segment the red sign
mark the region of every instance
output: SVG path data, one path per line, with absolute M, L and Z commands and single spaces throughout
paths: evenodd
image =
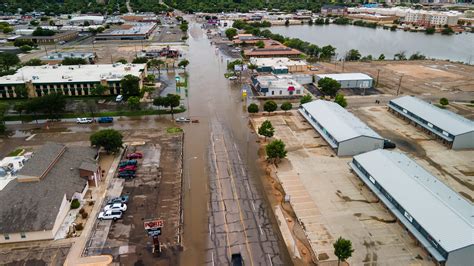
M 164 221 L 162 220 L 149 220 L 144 222 L 144 226 L 145 230 L 155 230 L 159 228 L 163 227 Z

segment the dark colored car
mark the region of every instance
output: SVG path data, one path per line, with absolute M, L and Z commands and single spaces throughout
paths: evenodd
M 389 140 L 385 139 L 384 142 L 383 150 L 384 149 L 392 149 L 396 148 L 396 144 Z
M 127 195 L 122 195 L 122 196 L 110 199 L 107 203 L 107 205 L 110 205 L 116 203 L 128 203 L 129 199 L 129 196 Z
M 125 161 L 121 161 L 119 165 L 119 167 L 124 167 L 130 165 L 137 165 L 137 161 L 135 160 L 127 160 Z
M 139 152 L 137 152 L 133 153 L 127 154 L 127 159 L 139 159 L 143 158 L 143 154 Z
M 113 118 L 111 117 L 101 117 L 97 119 L 98 123 L 111 123 L 113 122 Z
M 231 265 L 234 266 L 241 266 L 245 265 L 243 263 L 243 259 L 240 253 L 235 253 L 237 254 L 232 254 L 231 257 Z
M 128 166 L 121 167 L 119 168 L 119 172 L 128 171 L 135 171 L 137 170 L 137 166 L 135 165 L 126 165 Z
M 135 177 L 135 173 L 133 173 L 135 172 L 131 173 L 127 171 L 128 172 L 120 172 L 118 175 L 119 178 L 131 179 Z

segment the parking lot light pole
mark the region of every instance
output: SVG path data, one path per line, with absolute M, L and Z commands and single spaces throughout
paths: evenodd
M 191 186 L 191 177 L 189 175 L 189 167 L 187 166 L 187 162 L 191 161 L 189 160 L 194 160 L 198 158 L 199 157 L 195 156 L 193 157 L 188 158 L 184 161 L 186 162 L 185 168 L 186 170 L 186 174 L 188 177 L 188 190 L 190 190 Z

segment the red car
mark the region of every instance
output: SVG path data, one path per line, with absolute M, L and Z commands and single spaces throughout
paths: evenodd
M 135 171 L 137 170 L 137 166 L 135 165 L 126 165 L 128 166 L 121 167 L 119 168 L 119 172 L 128 171 Z
M 139 152 L 137 152 L 133 153 L 127 154 L 127 159 L 139 159 L 143 158 L 143 154 Z

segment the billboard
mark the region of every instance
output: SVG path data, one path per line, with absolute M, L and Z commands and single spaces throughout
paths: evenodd
M 150 220 L 144 221 L 144 227 L 147 232 L 148 235 L 151 236 L 157 236 L 161 235 L 161 228 L 163 227 L 164 223 L 164 221 L 160 219 L 152 219 L 154 220 Z

